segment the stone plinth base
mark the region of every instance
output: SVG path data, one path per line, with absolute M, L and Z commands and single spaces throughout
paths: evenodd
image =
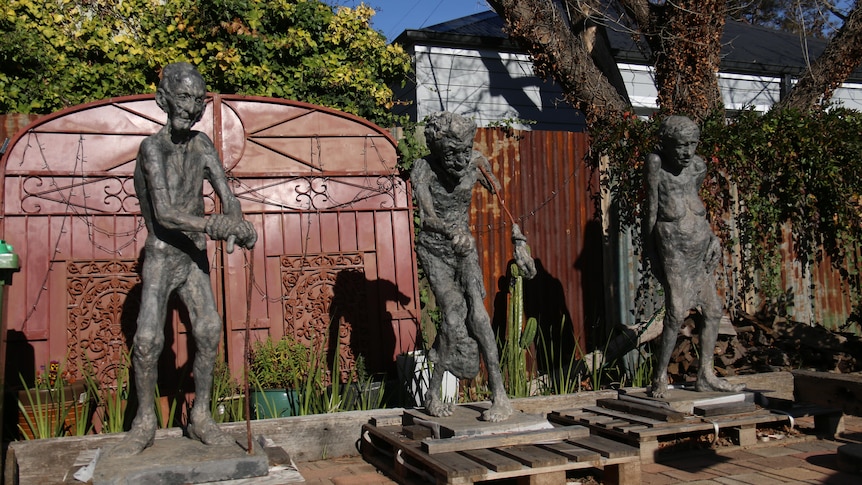
M 176 437 L 156 440 L 153 446 L 132 457 L 102 457 L 97 461 L 93 478 L 93 485 L 171 484 L 186 483 L 193 484 L 263 476 L 267 475 L 269 466 L 268 458 L 265 452 L 255 447 L 255 453 L 250 455 L 238 445 L 225 445 L 209 446 L 187 438 Z

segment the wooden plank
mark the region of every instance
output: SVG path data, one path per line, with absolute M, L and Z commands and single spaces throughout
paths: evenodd
M 518 477 L 515 481 L 516 485 L 562 485 L 566 483 L 566 475 L 565 471 L 554 471 L 552 472 L 548 472 Z
M 540 468 L 564 465 L 568 464 L 568 459 L 561 455 L 534 445 L 520 445 L 516 446 L 510 446 L 497 449 L 497 452 L 507 456 L 531 468 Z
M 406 425 L 402 427 L 402 431 L 408 438 L 419 441 L 427 438 L 431 437 L 433 433 L 431 429 L 425 426 L 419 425 Z
M 421 442 L 422 450 L 430 454 L 476 449 L 528 444 L 542 442 L 560 441 L 587 436 L 589 435 L 589 429 L 577 425 L 545 430 L 537 430 L 507 434 L 465 437 L 456 437 L 444 439 L 426 439 Z
M 724 416 L 718 419 L 712 419 L 707 422 L 711 423 L 715 423 L 722 427 L 727 426 L 740 426 L 752 424 L 762 424 L 783 421 L 789 421 L 790 417 L 785 414 L 773 413 L 769 411 L 764 410 L 753 413 Z
M 599 461 L 601 457 L 599 453 L 593 450 L 589 450 L 569 442 L 562 442 L 558 443 L 540 445 L 544 448 L 564 456 L 570 460 L 578 463 L 595 461 Z
M 695 415 L 706 417 L 744 413 L 749 413 L 757 410 L 757 406 L 752 402 L 739 402 L 718 404 L 695 406 L 692 408 Z
M 599 423 L 597 423 L 599 427 L 607 429 L 616 429 L 622 426 L 627 426 L 631 424 L 631 422 L 627 420 L 621 419 L 615 419 L 610 421 Z
M 609 459 L 635 456 L 639 456 L 639 452 L 638 448 L 606 438 L 595 435 L 589 436 L 591 437 L 569 440 L 574 444 L 590 450 L 594 450 Z
M 579 423 L 584 425 L 591 426 L 598 426 L 604 423 L 614 420 L 614 418 L 610 416 L 602 415 L 597 415 L 584 415 L 579 419 Z
M 574 419 L 584 414 L 586 414 L 583 408 L 571 408 L 573 409 L 568 409 L 555 411 L 551 411 L 550 415 L 554 416 L 567 417 L 571 419 Z
M 705 422 L 699 419 L 694 421 L 688 421 L 680 424 L 676 424 L 669 426 L 648 428 L 643 430 L 630 430 L 631 435 L 639 439 L 650 438 L 654 439 L 658 437 L 676 434 L 714 430 L 713 424 Z
M 627 433 L 637 432 L 651 428 L 649 426 L 638 424 L 634 424 L 630 423 L 629 425 L 620 426 L 613 428 L 616 431 Z
M 438 478 L 444 478 L 448 480 L 455 478 L 480 479 L 489 472 L 486 468 L 477 463 L 455 453 L 442 453 L 433 457 L 421 450 L 418 442 L 407 439 L 392 430 L 393 428 L 400 429 L 400 427 L 386 428 L 379 428 L 366 423 L 363 427 L 363 432 L 368 432 L 371 437 L 381 440 L 392 446 L 394 455 L 400 450 L 405 459 L 409 458 L 419 469 L 426 469 Z
M 856 415 L 862 415 L 862 399 L 858 398 L 862 395 L 862 376 L 855 374 L 838 374 L 826 372 L 796 370 L 792 371 L 794 386 L 794 397 L 797 402 L 807 402 L 821 405 L 825 407 L 840 408 L 845 414 Z
M 447 468 L 445 475 L 448 483 L 457 478 L 466 478 L 472 481 L 480 481 L 487 475 L 488 470 L 485 466 L 455 452 L 449 453 L 441 453 L 431 458 L 430 455 L 410 455 L 423 464 L 436 462 Z
M 622 463 L 615 465 L 605 467 L 603 476 L 605 485 L 640 485 L 642 481 L 641 463 L 637 461 L 626 463 Z
M 680 422 L 684 420 L 686 414 L 675 411 L 654 406 L 649 406 L 639 403 L 617 399 L 599 399 L 596 404 L 601 408 L 606 408 L 610 410 L 620 411 L 643 418 L 642 424 L 655 424 L 662 421 L 667 422 Z
M 519 470 L 524 467 L 521 463 L 511 458 L 495 452 L 489 449 L 479 449 L 475 450 L 467 450 L 460 453 L 470 459 L 479 463 L 487 468 L 496 472 L 506 472 Z

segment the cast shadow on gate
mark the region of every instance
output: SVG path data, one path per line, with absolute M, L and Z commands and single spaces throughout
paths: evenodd
M 387 302 L 394 302 L 403 307 L 410 303 L 411 297 L 401 292 L 394 282 L 385 279 L 369 280 L 364 272 L 356 269 L 345 269 L 337 273 L 332 289 L 333 294 L 328 310 L 330 322 L 338 322 L 337 326 L 330 323 L 328 340 L 327 359 L 331 369 L 337 352 L 338 342 L 348 343 L 350 355 L 354 358 L 362 356 L 369 373 L 391 375 L 395 372 L 394 357 L 396 348 L 402 348 L 404 344 L 398 341 L 403 337 L 396 331 L 395 317 L 387 308 Z M 343 357 L 346 349 L 340 351 Z

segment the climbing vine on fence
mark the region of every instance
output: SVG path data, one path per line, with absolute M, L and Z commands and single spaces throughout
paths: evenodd
M 729 122 L 715 118 L 704 122 L 698 153 L 706 160 L 709 172 L 701 193 L 724 244 L 740 244 L 743 267 L 749 271 L 737 282 L 741 291 L 754 290 L 769 299 L 785 289 L 761 278 L 758 289 L 750 277 L 755 270 L 762 275 L 780 275 L 780 249 L 783 227 L 790 230 L 795 258 L 805 264 L 820 261 L 827 256 L 853 290 L 853 302 L 859 302 L 862 285 L 855 270 L 858 245 L 862 237 L 862 113 L 837 107 L 828 110 L 812 112 L 777 110 L 763 114 L 747 110 Z M 659 120 L 644 121 L 632 115 L 597 127 L 592 131 L 591 160 L 598 168 L 601 155 L 607 156 L 607 163 L 602 165 L 602 187 L 613 194 L 619 208 L 621 222 L 624 227 L 636 227 L 640 219 L 640 205 L 644 198 L 642 167 L 644 156 L 657 146 L 656 130 Z M 731 232 L 727 224 L 730 214 L 735 214 L 736 232 Z

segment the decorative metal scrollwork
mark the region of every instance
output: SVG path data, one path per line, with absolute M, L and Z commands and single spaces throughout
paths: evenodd
M 126 357 L 129 348 L 127 340 L 134 331 L 132 319 L 137 315 L 138 301 L 131 295 L 140 281 L 136 260 L 110 260 L 106 261 L 67 261 L 67 346 L 69 371 L 77 377 L 81 377 L 81 370 L 89 366 L 101 386 L 116 386 L 117 372 Z
M 362 338 L 363 315 L 367 312 L 364 306 L 367 302 L 365 289 L 366 285 L 364 256 L 360 253 L 346 254 L 325 254 L 290 256 L 281 256 L 280 261 L 283 288 L 284 332 L 295 337 L 301 342 L 320 352 L 332 353 L 338 347 L 341 381 L 347 381 L 355 364 L 355 358 L 367 344 Z M 353 330 L 358 330 L 358 336 Z

